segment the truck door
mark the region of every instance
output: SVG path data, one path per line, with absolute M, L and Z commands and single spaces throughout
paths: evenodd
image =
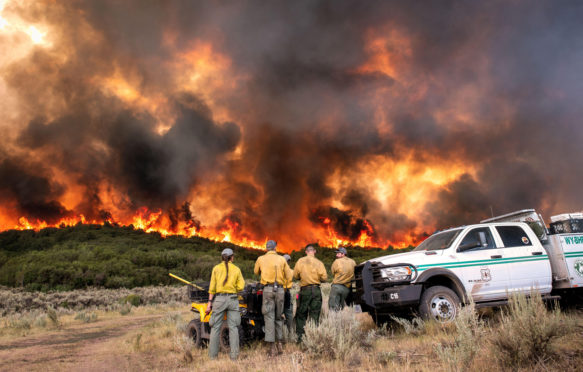
M 463 278 L 467 293 L 471 295 L 476 302 L 500 299 L 506 297 L 506 291 L 510 283 L 510 275 L 508 269 L 503 260 L 503 254 L 497 246 L 489 227 L 480 227 L 469 230 L 457 248 L 458 268 L 452 269 L 460 272 Z
M 503 246 L 501 250 L 508 267 L 512 284 L 512 290 L 520 291 L 528 295 L 532 289 L 537 289 L 542 295 L 550 292 L 552 288 L 552 277 L 550 264 L 547 253 L 538 240 L 533 234 L 529 234 L 520 226 L 496 226 L 495 228 L 501 239 Z

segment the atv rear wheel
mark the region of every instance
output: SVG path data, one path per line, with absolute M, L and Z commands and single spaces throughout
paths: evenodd
M 230 351 L 229 330 L 228 325 L 226 319 L 221 326 L 219 342 L 220 346 L 220 350 L 229 353 Z M 240 324 L 237 328 L 238 328 L 239 347 L 241 348 L 243 346 L 244 340 L 243 328 Z
M 191 321 L 190 321 L 186 329 L 187 336 L 192 340 L 195 348 L 199 348 L 202 346 L 201 329 L 202 324 L 201 323 L 199 319 L 195 319 Z
M 459 298 L 455 292 L 449 288 L 442 286 L 432 286 L 424 291 L 421 297 L 419 308 L 420 315 L 425 319 L 434 319 L 441 323 L 444 323 L 452 321 L 456 318 L 460 304 Z

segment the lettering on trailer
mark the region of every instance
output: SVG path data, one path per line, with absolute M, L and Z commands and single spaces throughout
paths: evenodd
M 572 237 L 565 237 L 564 239 L 566 244 L 583 244 L 583 236 L 576 236 Z

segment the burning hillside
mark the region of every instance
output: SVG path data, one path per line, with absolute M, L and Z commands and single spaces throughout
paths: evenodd
M 69 2 L 0 0 L 0 230 L 109 222 L 170 234 L 195 235 L 257 247 L 272 237 L 288 252 L 314 240 L 323 245 L 402 246 L 416 243 L 433 230 L 516 209 L 534 207 L 549 212 L 583 209 L 579 163 L 583 156 L 579 96 L 583 87 L 580 75 L 583 8 L 578 2 L 481 2 L 426 4 L 334 1 L 199 3 L 85 0 Z

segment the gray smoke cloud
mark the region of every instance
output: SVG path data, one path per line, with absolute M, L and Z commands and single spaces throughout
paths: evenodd
M 55 49 L 38 48 L 0 73 L 29 119 L 19 125 L 17 138 L 2 141 L 4 145 L 20 149 L 18 156 L 4 151 L 0 157 L 0 191 L 6 199 L 16 200 L 22 214 L 48 220 L 78 212 L 95 218 L 106 215 L 96 188 L 105 179 L 128 198 L 119 202 L 129 209 L 144 206 L 178 212 L 202 180 L 218 176 L 222 184 L 216 196 L 228 207 L 221 220 L 239 223 L 242 234 L 261 238 L 273 232 L 291 234 L 301 220 L 318 228 L 327 217 L 340 237 L 355 240 L 368 223 L 376 240 L 384 241 L 408 235 L 417 240 L 416 226 L 438 228 L 474 222 L 491 214 L 532 207 L 541 208 L 548 214 L 583 209 L 580 164 L 583 157 L 580 95 L 583 91 L 583 80 L 578 78 L 583 60 L 583 4 L 575 1 L 453 2 L 432 3 L 331 1 L 259 2 L 122 2 L 101 0 L 72 2 L 55 6 L 41 2 L 28 6 L 8 5 L 7 10 L 28 20 L 50 23 Z M 407 215 L 396 197 L 387 202 L 372 192 L 366 179 L 356 179 L 336 190 L 325 182 L 329 177 L 358 169 L 372 156 L 382 156 L 398 162 L 413 156 L 420 164 L 465 162 L 473 168 L 444 186 L 427 201 L 422 215 Z M 230 70 L 246 79 L 215 98 L 234 120 L 221 123 L 202 95 L 176 89 L 182 78 L 170 63 L 177 50 L 187 50 L 201 40 L 231 60 Z M 96 77 L 118 74 L 131 77 L 143 94 L 162 94 L 174 115 L 169 131 L 157 132 L 157 119 L 148 113 L 130 108 L 92 83 Z M 367 46 L 371 33 L 387 37 L 382 47 L 391 52 L 402 76 L 360 69 L 371 58 Z M 51 177 L 50 167 L 55 167 L 85 187 L 84 201 L 72 212 L 59 202 L 67 184 Z M 391 131 L 379 131 L 379 109 Z M 39 162 L 35 153 L 51 159 L 51 166 Z M 185 219 L 196 219 L 199 211 L 192 209 Z M 68 58 L 63 62 L 59 49 L 66 50 Z

